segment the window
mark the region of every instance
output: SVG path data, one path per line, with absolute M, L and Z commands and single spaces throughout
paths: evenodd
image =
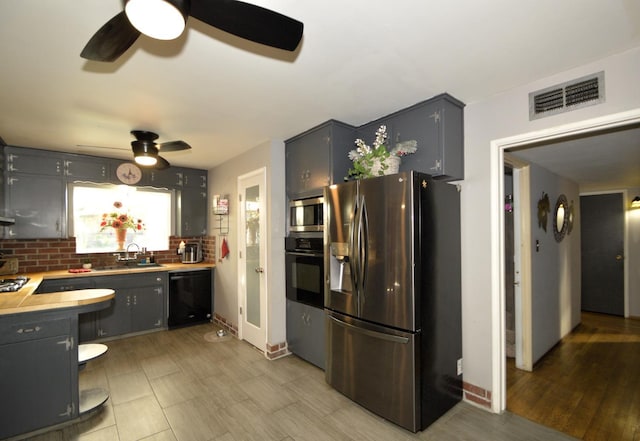
M 102 185 L 87 183 L 73 183 L 70 188 L 72 216 L 70 230 L 76 239 L 76 253 L 90 253 L 123 251 L 128 244 L 135 243 L 141 248 L 145 247 L 150 251 L 167 250 L 169 246 L 169 237 L 171 233 L 173 191 L 128 186 Z M 119 244 L 117 230 L 123 230 L 124 236 Z

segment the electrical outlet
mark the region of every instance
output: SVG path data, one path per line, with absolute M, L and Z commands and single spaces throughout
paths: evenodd
M 462 364 L 462 358 L 461 358 L 457 360 L 457 375 L 462 375 L 463 371 Z

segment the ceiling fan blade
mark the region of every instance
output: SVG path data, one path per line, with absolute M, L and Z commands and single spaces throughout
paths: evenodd
M 158 147 L 161 152 L 170 152 L 191 149 L 191 146 L 182 140 L 172 141 L 158 144 Z
M 157 160 L 156 164 L 153 167 L 156 169 L 161 170 L 166 169 L 170 167 L 170 163 L 165 159 L 160 156 L 157 156 Z
M 104 25 L 95 33 L 81 52 L 81 57 L 94 61 L 113 62 L 125 52 L 136 40 L 141 33 L 131 25 L 124 11 L 116 15 Z
M 300 42 L 303 31 L 303 23 L 273 11 L 254 5 L 235 0 L 192 0 L 190 14 L 193 17 L 219 29 L 245 39 L 269 46 L 290 51 L 294 51 Z
M 97 149 L 118 150 L 125 150 L 123 151 L 130 150 L 130 149 L 126 147 L 117 147 L 105 146 L 91 145 L 77 144 L 76 147 L 92 149 Z

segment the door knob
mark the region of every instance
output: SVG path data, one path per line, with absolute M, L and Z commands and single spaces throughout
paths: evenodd
M 258 273 L 263 273 L 264 271 L 265 270 L 261 267 L 257 267 L 256 269 L 255 267 L 255 272 Z
M 615 258 L 618 262 L 619 261 L 623 259 L 623 256 L 619 254 L 618 255 L 617 254 Z

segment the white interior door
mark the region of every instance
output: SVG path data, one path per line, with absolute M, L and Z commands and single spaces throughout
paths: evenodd
M 265 352 L 267 339 L 267 297 L 266 224 L 266 169 L 262 168 L 238 178 L 239 205 L 240 209 L 238 231 L 240 253 L 238 263 L 238 273 L 240 278 L 239 289 L 239 320 L 240 326 L 239 333 L 240 337 L 261 350 Z

